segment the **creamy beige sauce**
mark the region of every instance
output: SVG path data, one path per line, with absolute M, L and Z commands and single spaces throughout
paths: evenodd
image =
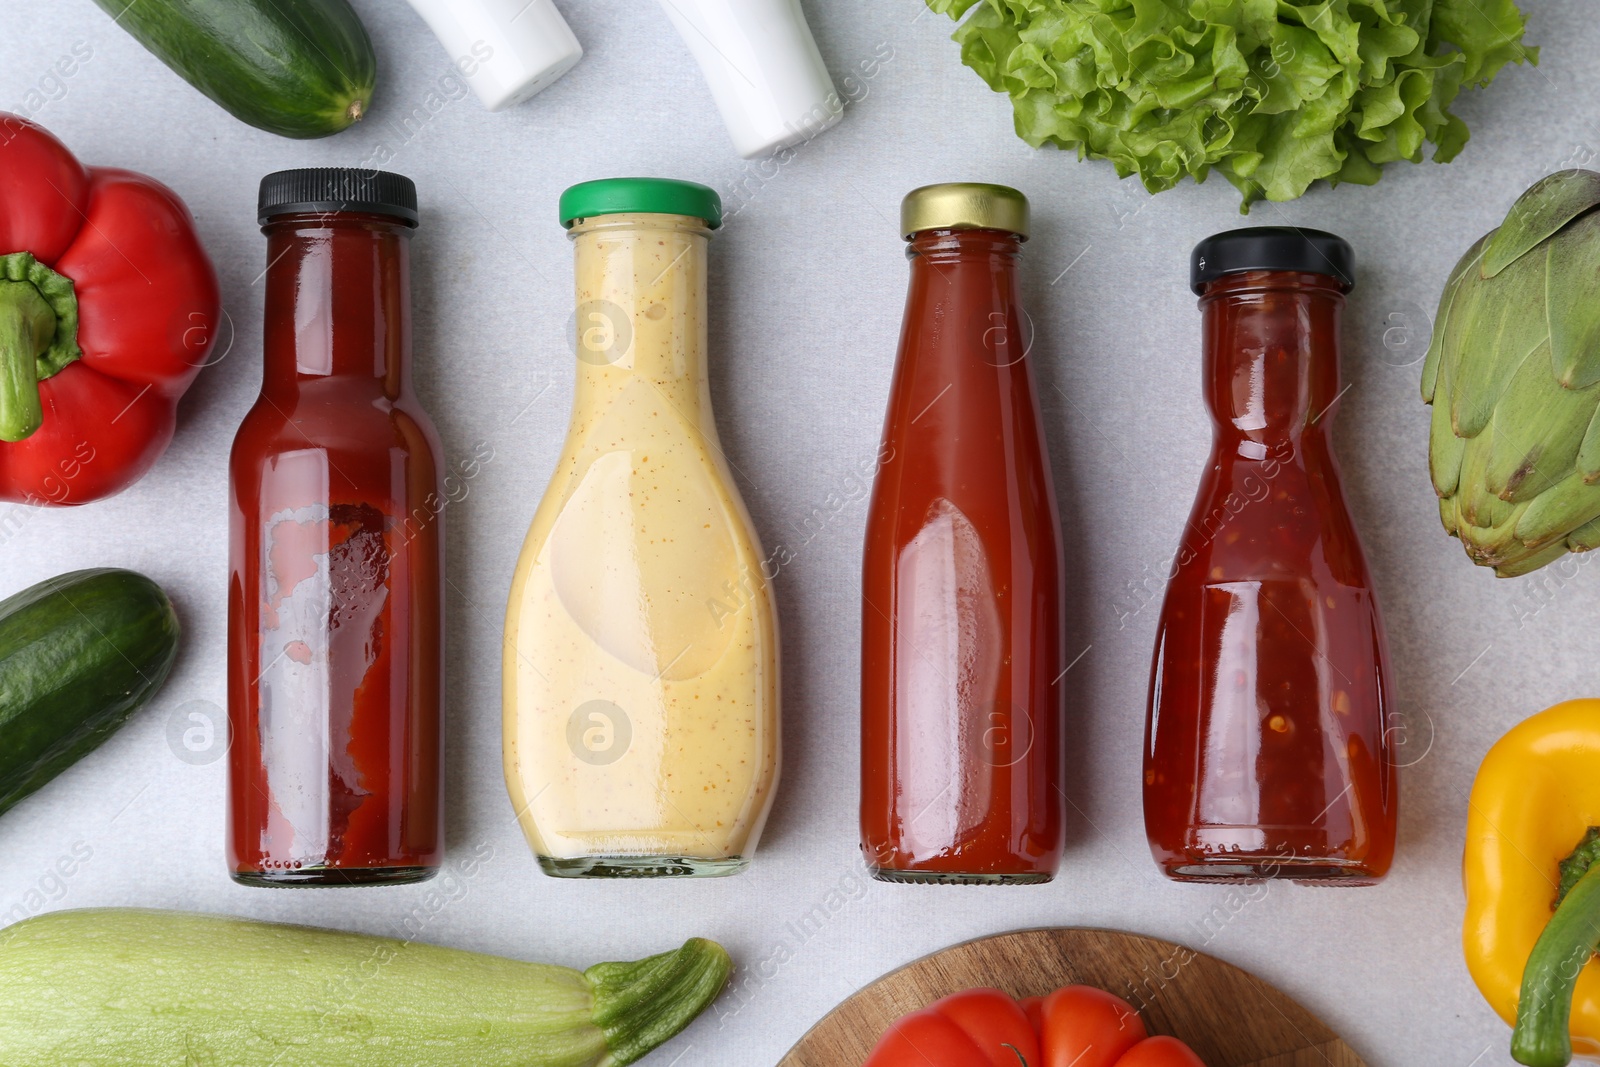
M 676 215 L 608 215 L 575 223 L 578 354 L 573 416 L 558 467 L 534 518 L 516 568 L 507 614 L 503 677 L 505 774 L 522 828 L 546 867 L 580 874 L 587 859 L 607 860 L 606 867 L 658 869 L 655 859 L 686 861 L 677 869 L 724 874 L 752 853 L 772 799 L 779 762 L 778 651 L 775 614 L 756 537 L 716 437 L 705 373 L 707 232 L 698 221 Z

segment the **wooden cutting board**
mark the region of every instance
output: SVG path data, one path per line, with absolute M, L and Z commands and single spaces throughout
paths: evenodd
M 1168 942 L 1120 932 L 1088 929 L 1059 928 L 1026 930 L 975 940 L 926 956 L 867 985 L 828 1014 L 789 1051 L 777 1067 L 859 1067 L 881 1034 L 895 1018 L 965 988 L 992 985 L 1016 997 L 1040 995 L 1068 983 L 1090 984 L 1118 994 L 1138 1008 L 1151 1034 L 1171 1034 L 1187 1042 L 1209 1067 L 1366 1067 L 1350 1047 L 1295 1001 L 1249 973 L 1214 958 Z

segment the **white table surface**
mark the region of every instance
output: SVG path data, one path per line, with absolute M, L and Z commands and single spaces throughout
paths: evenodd
M 832 1005 L 884 971 L 958 940 L 1035 924 L 1114 927 L 1191 943 L 1277 983 L 1338 1029 L 1374 1067 L 1507 1065 L 1507 1031 L 1475 992 L 1459 953 L 1464 795 L 1483 752 L 1512 723 L 1556 700 L 1592 693 L 1600 579 L 1581 566 L 1554 577 L 1498 581 L 1472 566 L 1439 526 L 1425 464 L 1428 411 L 1418 399 L 1421 344 L 1384 346 L 1385 327 L 1427 319 L 1452 262 L 1535 178 L 1600 148 L 1600 23 L 1579 0 L 1527 0 L 1543 65 L 1507 69 L 1492 88 L 1459 101 L 1474 138 L 1455 164 L 1392 165 L 1378 187 L 1319 188 L 1295 204 L 1258 206 L 1249 223 L 1293 222 L 1337 231 L 1357 248 L 1361 276 L 1350 306 L 1339 451 L 1386 615 L 1399 705 L 1408 724 L 1399 860 L 1382 887 L 1342 892 L 1275 885 L 1253 892 L 1165 883 L 1147 856 L 1140 813 L 1140 745 L 1156 604 L 1137 588 L 1171 556 L 1205 458 L 1210 428 L 1199 396 L 1197 311 L 1186 287 L 1188 249 L 1203 235 L 1241 224 L 1235 191 L 1219 177 L 1151 198 L 1103 164 L 1029 148 L 1013 136 L 1009 103 L 960 64 L 948 21 L 911 0 L 807 0 L 820 45 L 850 106 L 844 121 L 777 168 L 736 159 L 693 62 L 658 6 L 641 0 L 561 0 L 588 57 L 552 89 L 507 113 L 490 114 L 452 88 L 446 54 L 401 0 L 354 0 L 377 44 L 383 82 L 369 119 L 331 140 L 292 142 L 242 125 L 190 89 L 86 0 L 0 0 L 0 108 L 27 108 L 88 162 L 135 168 L 165 180 L 187 200 L 220 273 L 234 343 L 183 401 L 176 441 L 152 474 L 121 496 L 72 511 L 0 508 L 0 596 L 76 567 L 118 564 L 148 573 L 170 590 L 186 629 L 177 670 L 154 702 L 110 742 L 0 821 L 0 916 L 73 906 L 134 905 L 197 909 L 387 933 L 574 966 L 653 953 L 695 934 L 719 938 L 741 965 L 736 992 L 648 1062 L 725 1067 L 771 1063 Z M 713 388 L 722 435 L 767 548 L 786 541 L 798 556 L 776 581 L 783 634 L 785 776 L 754 868 L 736 879 L 613 883 L 552 880 L 540 874 L 513 821 L 500 769 L 500 634 L 504 597 L 523 533 L 559 450 L 570 400 L 571 250 L 554 216 L 559 191 L 580 180 L 638 173 L 699 179 L 747 203 L 713 243 Z M 224 764 L 180 760 L 167 736 L 191 709 L 225 702 L 226 452 L 259 384 L 263 243 L 253 218 L 258 178 L 279 167 L 362 164 L 383 144 L 420 188 L 424 221 L 414 248 L 417 380 L 453 463 L 484 443 L 494 456 L 448 516 L 448 836 L 453 860 L 487 846 L 493 857 L 473 875 L 390 889 L 271 891 L 234 886 L 223 865 Z M 1007 890 L 868 885 L 856 859 L 858 557 L 866 507 L 856 473 L 876 451 L 907 280 L 895 212 L 907 189 L 941 179 L 1014 184 L 1033 199 L 1037 231 L 1024 256 L 1036 361 L 1068 544 L 1071 677 L 1068 850 L 1059 879 L 1047 887 Z M 48 70 L 80 40 L 93 56 L 60 84 Z M 69 879 L 51 873 L 74 846 L 92 854 Z

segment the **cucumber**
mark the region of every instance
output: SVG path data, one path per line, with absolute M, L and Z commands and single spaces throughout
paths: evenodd
M 240 919 L 152 910 L 112 908 L 55 911 L 0 930 L 0 1062 L 12 1067 L 67 1065 L 74 1067 L 524 1067 L 623 1067 L 681 1031 L 718 995 L 732 969 L 726 952 L 714 942 L 692 938 L 679 949 L 634 962 L 597 964 L 584 972 L 400 940 Z
M 337 133 L 361 118 L 370 107 L 376 76 L 376 58 L 366 30 L 347 0 L 94 0 L 104 10 L 164 63 L 233 115 L 256 128 L 291 138 L 315 138 Z
M 102 743 L 153 696 L 169 675 L 178 650 L 179 624 L 170 602 L 157 583 L 132 571 L 102 568 L 61 574 L 0 602 L 0 814 L 6 811 Z

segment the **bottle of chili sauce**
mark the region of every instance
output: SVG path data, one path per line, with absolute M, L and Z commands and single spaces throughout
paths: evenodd
M 231 579 L 229 600 L 230 866 L 237 882 L 272 886 L 378 884 L 418 881 L 434 874 L 442 853 L 440 761 L 442 524 L 438 437 L 411 388 L 409 242 L 418 217 L 415 186 L 402 176 L 364 169 L 318 169 L 272 173 L 261 184 L 260 217 L 267 242 L 263 389 L 237 434 L 231 456 Z
M 1063 645 L 1062 547 L 1052 481 L 1029 355 L 1030 332 L 1020 302 L 1017 261 L 1028 230 L 1028 202 L 1018 191 L 994 185 L 948 184 L 921 188 L 906 196 L 901 215 L 912 270 L 902 335 L 867 526 L 863 588 L 861 833 L 866 862 L 877 878 L 888 881 L 993 884 L 1041 883 L 1053 878 L 1062 848 L 1061 742 Z
M 1310 883 L 1357 885 L 1377 882 L 1389 869 L 1396 837 L 1397 777 L 1385 725 L 1390 696 L 1384 633 L 1362 548 L 1348 511 L 1328 435 L 1340 390 L 1340 317 L 1355 272 L 1349 244 L 1321 231 L 1265 226 L 1213 235 L 1194 249 L 1191 280 L 1202 310 L 1205 397 L 1215 423 L 1212 453 L 1166 591 L 1152 670 L 1144 779 L 1144 812 L 1152 853 L 1168 876 L 1183 881 L 1235 881 L 1279 877 Z

